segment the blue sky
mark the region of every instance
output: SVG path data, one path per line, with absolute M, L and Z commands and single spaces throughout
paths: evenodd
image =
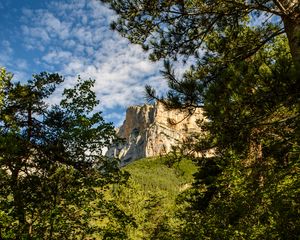
M 163 93 L 166 89 L 166 84 L 160 75 L 161 63 L 153 63 L 147 60 L 147 56 L 138 45 L 128 44 L 128 41 L 109 29 L 109 24 L 115 16 L 113 12 L 96 0 L 4 0 L 0 0 L 0 64 L 15 75 L 14 80 L 21 81 L 30 79 L 31 75 L 43 71 L 60 73 L 66 79 L 61 89 L 50 99 L 50 103 L 58 103 L 62 88 L 70 86 L 75 83 L 77 74 L 84 78 L 91 78 L 96 79 L 95 90 L 100 101 L 100 106 L 99 110 L 103 111 L 104 116 L 107 121 L 112 121 L 117 127 L 124 119 L 125 111 L 128 106 L 145 103 L 144 85 L 150 84 Z

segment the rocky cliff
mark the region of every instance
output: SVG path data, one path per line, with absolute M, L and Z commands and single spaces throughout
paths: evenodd
M 171 151 L 173 145 L 178 145 L 187 137 L 191 134 L 199 132 L 199 128 L 196 123 L 197 119 L 203 118 L 201 109 L 199 109 L 190 117 L 186 112 L 182 112 L 178 110 L 167 111 L 162 104 L 157 103 L 153 105 L 133 106 L 128 108 L 126 114 L 126 118 L 122 126 L 117 131 L 118 135 L 125 140 L 125 143 L 117 146 L 113 146 L 108 150 L 107 155 L 116 157 L 121 159 L 122 165 L 124 165 L 133 160 L 145 157 L 163 155 Z

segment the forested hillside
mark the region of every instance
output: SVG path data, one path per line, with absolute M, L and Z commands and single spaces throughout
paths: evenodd
M 173 163 L 166 157 L 155 157 L 137 160 L 124 167 L 123 171 L 127 171 L 130 175 L 129 180 L 125 186 L 114 185 L 112 192 L 112 198 L 116 200 L 117 204 L 124 212 L 133 217 L 136 226 L 128 226 L 127 231 L 129 239 L 178 239 L 177 230 L 180 225 L 180 221 L 177 214 L 181 206 L 176 206 L 176 200 L 178 195 L 191 187 L 193 180 L 193 175 L 196 171 L 196 167 L 191 160 L 185 159 L 177 163 Z

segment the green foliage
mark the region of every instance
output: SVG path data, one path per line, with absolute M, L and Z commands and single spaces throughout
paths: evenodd
M 145 87 L 150 99 L 156 99 L 162 102 L 169 108 L 185 109 L 192 114 L 195 108 L 203 107 L 207 121 L 199 123 L 199 127 L 207 133 L 199 137 L 197 143 L 188 143 L 185 147 L 194 152 L 205 153 L 209 150 L 215 154 L 194 158 L 198 166 L 193 187 L 181 196 L 178 200 L 181 218 L 184 221 L 180 228 L 180 238 L 185 239 L 297 239 L 299 235 L 300 204 L 299 199 L 299 179 L 295 176 L 299 175 L 300 146 L 299 87 L 300 45 L 299 2 L 263 0 L 255 1 L 226 0 L 214 1 L 158 1 L 154 4 L 147 0 L 104 0 L 116 11 L 119 17 L 111 26 L 132 42 L 140 44 L 149 52 L 152 60 L 165 60 L 163 75 L 168 82 L 170 89 L 164 98 L 159 98 L 151 87 Z M 178 78 L 171 62 L 179 59 L 190 60 L 192 64 L 182 77 Z
M 176 216 L 177 208 L 175 204 L 175 200 L 178 193 L 190 187 L 193 180 L 192 175 L 196 169 L 193 163 L 189 160 L 183 160 L 179 163 L 175 164 L 171 167 L 167 166 L 165 158 L 149 158 L 136 161 L 126 166 L 124 170 L 130 172 L 130 177 L 126 186 L 113 185 L 112 195 L 117 201 L 117 205 L 127 213 L 131 215 L 135 219 L 136 227 L 127 228 L 129 239 L 177 239 L 177 228 L 179 224 L 179 220 Z
M 272 41 L 273 38 L 281 34 L 285 33 L 289 40 L 289 44 L 293 57 L 295 63 L 300 63 L 299 44 L 300 40 L 299 33 L 300 29 L 299 22 L 299 3 L 288 1 L 280 2 L 273 0 L 246 1 L 236 0 L 220 0 L 216 1 L 200 0 L 202 1 L 194 0 L 185 1 L 181 0 L 159 1 L 152 2 L 148 0 L 102 0 L 102 2 L 108 3 L 111 8 L 115 10 L 119 17 L 112 24 L 112 29 L 116 30 L 133 43 L 139 43 L 145 50 L 150 51 L 150 59 L 155 61 L 161 59 L 179 59 L 183 56 L 185 60 L 190 56 L 193 56 L 201 62 L 217 54 L 222 58 L 223 64 L 227 61 L 237 61 L 245 59 L 251 56 L 267 43 Z M 205 58 L 201 53 L 205 52 Z
M 199 169 L 195 176 L 194 188 L 179 200 L 186 207 L 182 212 L 182 218 L 186 221 L 182 228 L 182 239 L 296 239 L 299 234 L 299 226 L 300 207 L 299 196 L 300 190 L 299 180 L 296 176 L 299 171 L 299 101 L 298 80 L 295 76 L 285 39 L 277 38 L 272 47 L 262 49 L 250 59 L 233 64 L 222 72 L 216 81 L 211 82 L 204 94 L 206 115 L 210 121 L 201 125 L 209 134 L 199 140 L 197 144 L 189 147 L 199 150 L 204 150 L 208 147 L 214 148 L 215 156 L 208 158 L 198 158 Z
M 213 178 L 211 174 L 201 175 L 202 183 L 198 185 L 198 188 L 193 188 L 178 200 L 185 208 L 180 212 L 181 218 L 185 220 L 182 226 L 180 239 L 298 239 L 300 229 L 299 214 L 299 198 L 300 194 L 299 185 L 299 163 L 290 164 L 283 169 L 279 167 L 274 163 L 264 168 L 265 173 L 263 185 L 258 185 L 257 180 L 259 179 L 253 177 L 253 173 L 257 172 L 257 169 L 247 168 L 238 159 L 234 159 L 231 155 L 230 162 L 226 167 L 222 169 L 222 174 Z M 208 170 L 203 166 L 202 171 Z
M 130 223 L 128 219 L 112 202 L 105 201 L 104 193 L 110 184 L 119 183 L 125 180 L 124 175 L 118 170 L 118 162 L 113 159 L 109 159 L 101 155 L 102 149 L 116 139 L 114 129 L 111 124 L 105 123 L 99 112 L 93 112 L 98 102 L 95 98 L 95 94 L 90 90 L 95 81 L 79 79 L 74 88 L 65 89 L 61 104 L 50 107 L 45 103 L 45 99 L 53 93 L 57 85 L 63 82 L 63 78 L 57 74 L 40 73 L 26 83 L 11 83 L 11 77 L 3 72 L 3 79 L 9 79 L 0 91 L 4 93 L 0 110 L 0 239 L 84 239 L 93 236 L 109 239 L 108 235 L 109 229 L 113 227 L 108 224 L 104 227 L 93 223 L 95 218 L 98 220 L 106 217 L 119 218 L 118 230 L 121 235 L 120 226 Z
M 12 77 L 12 75 L 6 72 L 5 68 L 1 68 L 0 66 L 0 107 L 2 104 L 3 99 L 5 96 L 5 89 L 7 85 L 8 84 L 9 84 Z

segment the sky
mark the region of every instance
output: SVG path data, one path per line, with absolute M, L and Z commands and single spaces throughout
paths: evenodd
M 62 89 L 74 85 L 79 74 L 83 78 L 91 78 L 97 80 L 94 89 L 100 102 L 100 107 L 96 110 L 102 111 L 106 121 L 113 122 L 115 126 L 119 126 L 125 118 L 125 112 L 128 106 L 146 103 L 144 87 L 148 83 L 161 93 L 165 92 L 167 87 L 159 72 L 162 67 L 161 63 L 150 62 L 147 58 L 147 54 L 137 45 L 130 44 L 127 39 L 121 37 L 117 32 L 113 32 L 109 27 L 110 22 L 117 16 L 99 1 L 91 0 L 0 0 L 0 66 L 5 67 L 8 71 L 14 73 L 14 81 L 27 81 L 32 75 L 43 71 L 50 72 L 57 72 L 65 77 L 65 81 L 62 86 L 49 101 L 52 104 L 58 103 L 60 98 Z

